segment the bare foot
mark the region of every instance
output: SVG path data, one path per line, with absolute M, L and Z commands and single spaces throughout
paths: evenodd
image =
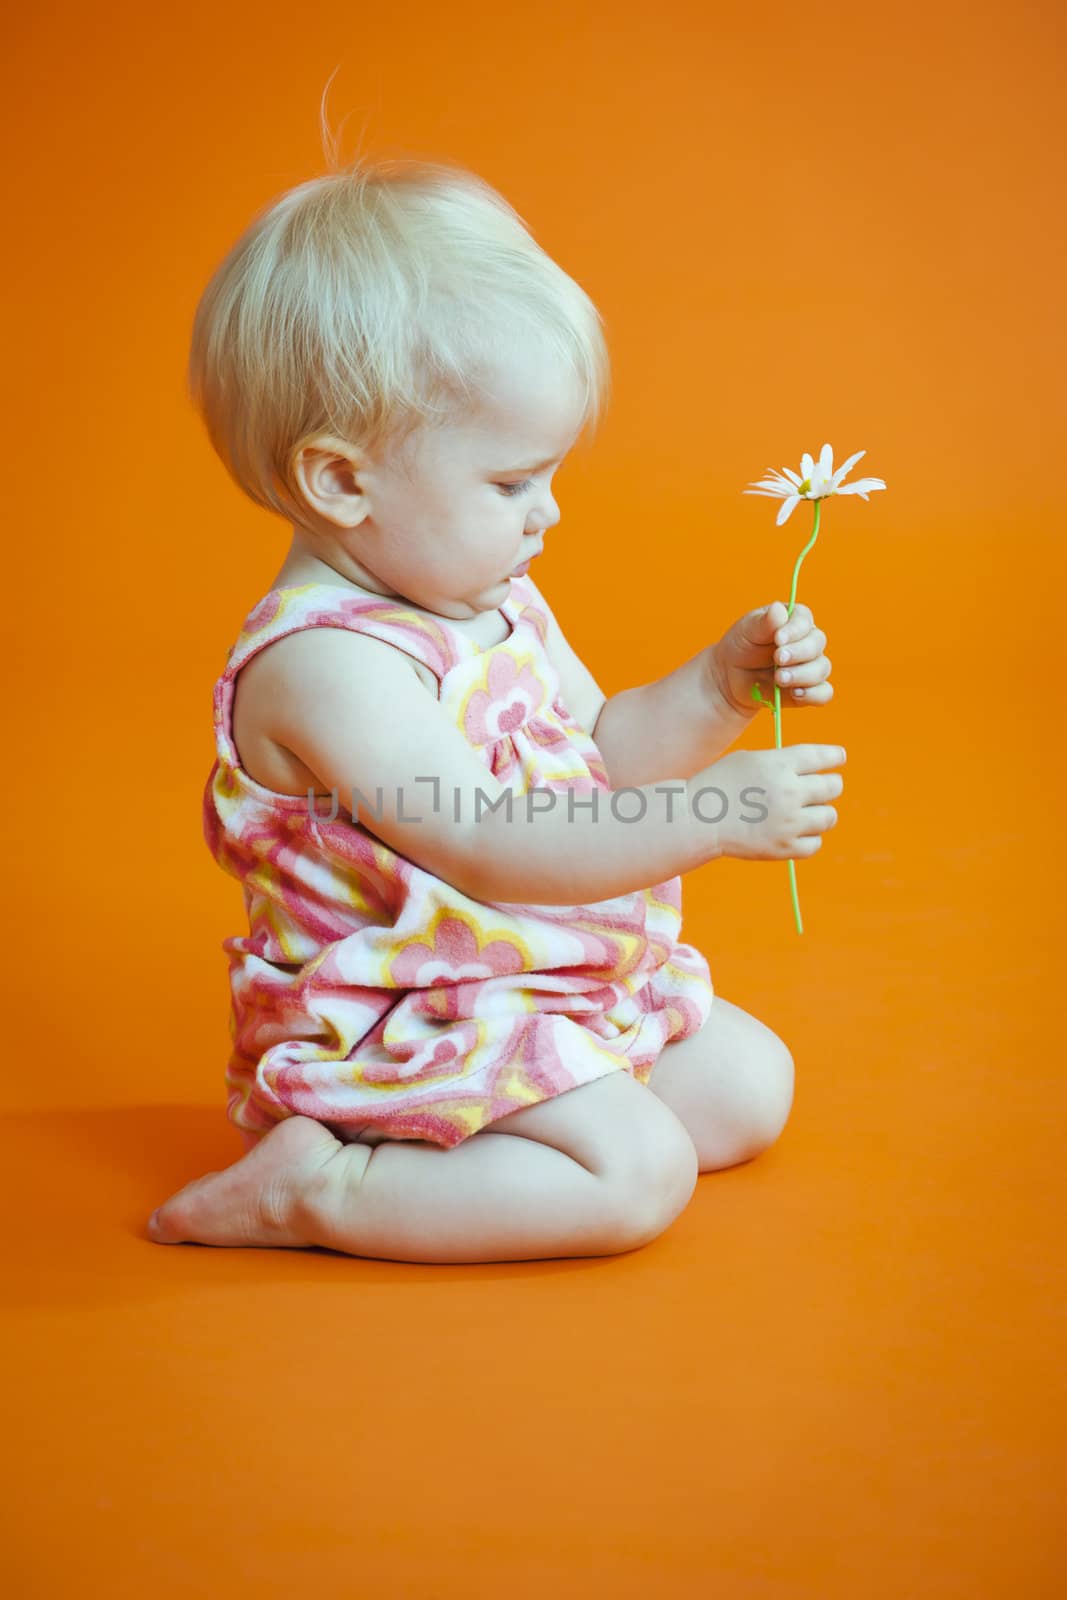
M 165 1201 L 150 1218 L 147 1231 L 153 1242 L 172 1244 L 187 1241 L 219 1246 L 302 1247 L 313 1242 L 300 1235 L 294 1219 L 294 1198 L 301 1190 L 302 1180 L 316 1173 L 341 1147 L 340 1143 L 320 1122 L 297 1114 L 279 1122 L 253 1148 L 226 1169 L 196 1178 Z

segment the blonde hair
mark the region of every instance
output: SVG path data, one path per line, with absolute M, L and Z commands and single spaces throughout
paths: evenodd
M 464 169 L 436 162 L 401 159 L 373 163 L 360 158 L 283 193 L 262 209 L 215 269 L 195 311 L 188 366 L 189 391 L 215 450 L 236 483 L 255 503 L 299 524 L 311 516 L 293 471 L 300 446 L 322 433 L 348 442 L 372 455 L 405 440 L 417 427 L 438 427 L 477 403 L 480 382 L 520 339 L 548 350 L 575 376 L 584 395 L 583 427 L 599 425 L 610 385 L 610 365 L 600 314 L 587 293 L 540 247 L 515 209 L 485 181 Z

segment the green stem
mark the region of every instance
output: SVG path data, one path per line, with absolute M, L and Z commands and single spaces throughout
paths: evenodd
M 804 558 L 814 545 L 818 537 L 820 520 L 821 500 L 817 498 L 814 502 L 814 529 L 810 540 L 799 555 L 794 569 L 790 599 L 788 605 L 788 613 L 791 617 L 795 605 L 798 577 L 801 564 Z M 798 935 L 803 933 L 796 881 L 795 861 L 791 858 L 788 862 L 792 898 Z M 782 748 L 781 725 L 781 690 L 776 678 L 774 686 L 774 709 L 776 748 Z

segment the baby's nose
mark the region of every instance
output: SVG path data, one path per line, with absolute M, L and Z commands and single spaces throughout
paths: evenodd
M 559 508 L 555 501 L 549 496 L 539 509 L 542 514 L 531 519 L 531 525 L 527 531 L 534 534 L 541 533 L 554 526 L 560 521 L 560 513 Z

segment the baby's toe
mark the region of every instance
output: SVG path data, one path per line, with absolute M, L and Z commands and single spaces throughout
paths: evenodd
M 172 1244 L 187 1241 L 199 1241 L 201 1237 L 200 1229 L 213 1211 L 217 1208 L 219 1197 L 212 1185 L 222 1175 L 218 1172 L 209 1172 L 187 1184 L 161 1204 L 153 1213 L 148 1222 L 147 1231 L 154 1242 Z M 198 1199 L 198 1193 L 208 1185 L 210 1191 Z

